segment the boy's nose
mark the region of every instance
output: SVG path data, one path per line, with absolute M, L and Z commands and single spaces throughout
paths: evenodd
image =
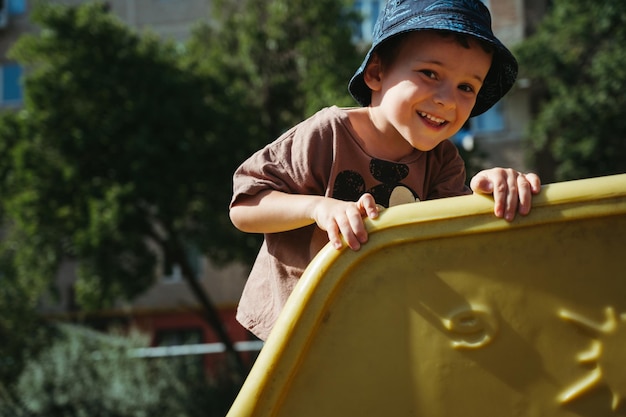
M 434 96 L 434 102 L 438 105 L 442 106 L 447 109 L 450 108 L 454 108 L 456 103 L 454 96 L 454 91 L 449 87 L 443 87 L 443 86 L 437 90 Z

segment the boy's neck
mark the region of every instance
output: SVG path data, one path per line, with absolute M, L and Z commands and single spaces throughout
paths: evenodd
M 362 148 L 370 155 L 379 159 L 398 162 L 404 159 L 413 153 L 418 151 L 407 142 L 395 131 L 390 135 L 385 135 L 384 131 L 378 128 L 373 120 L 369 107 L 363 107 L 361 108 L 347 109 L 348 116 L 353 128 L 357 135 L 357 139 Z

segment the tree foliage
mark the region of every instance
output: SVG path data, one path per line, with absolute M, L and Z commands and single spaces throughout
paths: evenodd
M 347 23 L 339 24 L 343 15 L 341 4 L 328 0 L 320 3 L 250 0 L 240 3 L 245 14 L 221 5 L 222 24 L 198 31 L 185 50 L 146 34 L 141 36 L 129 30 L 98 3 L 89 3 L 78 8 L 50 5 L 34 9 L 33 19 L 42 29 L 40 33 L 21 38 L 11 55 L 29 69 L 25 81 L 25 105 L 18 115 L 4 114 L 2 122 L 3 160 L 7 162 L 2 175 L 3 207 L 12 224 L 7 240 L 21 242 L 15 254 L 18 275 L 51 278 L 62 260 L 69 258 L 78 262 L 77 298 L 83 306 L 103 307 L 118 299 L 136 296 L 153 282 L 158 257 L 183 266 L 183 273 L 192 271 L 184 255 L 191 244 L 216 262 L 249 259 L 256 243 L 234 230 L 227 217 L 232 172 L 245 156 L 321 106 L 347 100 L 346 83 L 356 64 L 350 58 L 356 56 Z
M 620 173 L 626 171 L 626 121 L 623 110 L 626 106 L 626 97 L 623 93 L 626 85 L 626 3 L 621 0 L 555 0 L 549 13 L 542 22 L 536 33 L 521 44 L 517 51 L 523 75 L 530 77 L 540 95 L 538 112 L 529 132 L 537 161 L 548 159 L 554 166 L 554 172 L 545 171 L 544 176 L 551 180 L 563 180 Z
M 189 43 L 188 58 L 199 72 L 216 79 L 235 97 L 242 98 L 230 110 L 230 118 L 242 121 L 247 146 L 236 153 L 238 163 L 252 152 L 268 143 L 289 128 L 323 107 L 333 105 L 354 105 L 347 91 L 347 82 L 360 63 L 360 56 L 353 42 L 351 29 L 358 20 L 358 16 L 351 10 L 351 1 L 322 0 L 314 2 L 303 0 L 247 0 L 236 2 L 217 0 L 215 4 L 216 24 L 198 27 Z
M 139 294 L 153 284 L 160 261 L 179 264 L 189 285 L 198 287 L 187 254 L 190 247 L 208 255 L 213 262 L 249 261 L 258 248 L 259 238 L 236 232 L 228 218 L 232 172 L 246 156 L 324 105 L 353 103 L 347 93 L 346 84 L 359 62 L 349 29 L 356 16 L 346 12 L 348 4 L 329 0 L 319 2 L 246 0 L 241 2 L 216 2 L 215 24 L 199 27 L 186 46 L 167 43 L 148 33 L 136 34 L 107 12 L 102 3 L 88 2 L 77 8 L 44 3 L 35 8 L 31 17 L 41 31 L 21 38 L 12 51 L 12 57 L 26 68 L 24 108 L 0 115 L 0 217 L 2 224 L 0 246 L 0 377 L 10 382 L 20 375 L 50 374 L 44 358 L 36 365 L 28 363 L 28 355 L 43 358 L 48 333 L 34 338 L 44 327 L 35 312 L 40 296 L 52 287 L 62 262 L 72 260 L 77 266 L 76 298 L 82 308 L 98 309 Z M 209 297 L 194 288 L 212 323 L 219 328 Z
M 163 256 L 172 256 L 182 242 L 197 243 L 207 234 L 217 237 L 225 228 L 225 201 L 214 197 L 224 175 L 211 156 L 225 151 L 226 147 L 211 134 L 216 115 L 206 103 L 207 82 L 178 67 L 179 53 L 171 46 L 165 46 L 152 36 L 137 36 L 94 4 L 79 8 L 49 7 L 37 9 L 33 18 L 44 28 L 41 34 L 22 37 L 12 54 L 31 70 L 25 80 L 25 107 L 20 113 L 23 129 L 19 140 L 10 151 L 14 170 L 8 177 L 10 192 L 5 207 L 17 231 L 27 236 L 29 246 L 36 249 L 39 254 L 18 265 L 22 270 L 29 267 L 48 272 L 48 263 L 55 267 L 64 255 L 79 261 L 79 299 L 84 305 L 103 306 L 117 298 L 136 295 L 151 283 L 155 275 L 155 246 L 164 251 Z M 214 243 L 211 249 L 217 251 L 220 245 Z

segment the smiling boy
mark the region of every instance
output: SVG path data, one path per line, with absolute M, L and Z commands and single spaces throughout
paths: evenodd
M 473 116 L 483 113 L 496 103 L 513 85 L 517 72 L 517 63 L 509 51 L 492 33 L 490 14 L 479 0 L 389 0 L 376 25 L 373 45 L 349 84 L 349 90 L 362 107 L 346 109 L 332 107 L 322 110 L 293 128 L 245 161 L 234 174 L 234 193 L 230 209 L 232 223 L 243 232 L 264 233 L 265 238 L 243 293 L 237 317 L 243 325 L 263 340 L 267 337 L 287 298 L 307 265 L 328 241 L 338 250 L 345 244 L 355 251 L 368 240 L 363 217 L 376 218 L 380 207 L 431 199 L 468 194 L 473 192 L 493 194 L 495 215 L 512 221 L 516 213 L 524 215 L 530 211 L 532 196 L 540 191 L 540 180 L 535 174 L 524 174 L 512 169 L 495 168 L 479 172 L 466 188 L 464 164 L 450 138 Z
M 375 155 L 386 154 L 387 158 L 393 160 L 399 159 L 416 149 L 428 152 L 458 131 L 468 119 L 491 64 L 492 55 L 484 50 L 477 41 L 467 37 L 467 47 L 463 46 L 458 38 L 433 31 L 419 31 L 401 35 L 401 47 L 391 62 L 383 62 L 380 56 L 374 53 L 364 72 L 365 82 L 372 92 L 371 105 L 351 112 L 362 113 L 364 117 L 353 123 L 362 137 L 367 137 Z

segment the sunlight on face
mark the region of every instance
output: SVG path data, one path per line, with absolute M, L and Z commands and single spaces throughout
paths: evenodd
M 401 143 L 423 151 L 430 150 L 457 132 L 467 120 L 474 106 L 479 91 L 491 65 L 492 57 L 479 43 L 471 38 L 467 38 L 468 44 L 463 46 L 454 35 L 445 36 L 432 30 L 407 34 L 396 57 L 390 65 L 383 66 L 375 56 L 367 67 L 371 70 L 376 68 L 378 79 L 368 84 L 372 90 L 372 121 L 385 135 L 393 138 L 400 147 Z

